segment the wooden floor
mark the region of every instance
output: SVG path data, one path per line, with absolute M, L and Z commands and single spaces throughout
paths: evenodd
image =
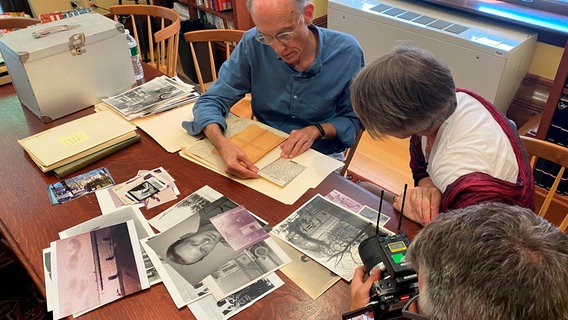
M 355 154 L 349 167 L 350 171 L 398 195 L 403 192 L 405 182 L 410 188 L 413 184 L 411 173 L 409 166 L 410 157 L 409 152 L 409 139 L 386 138 L 380 141 L 374 140 L 365 132 L 364 132 Z

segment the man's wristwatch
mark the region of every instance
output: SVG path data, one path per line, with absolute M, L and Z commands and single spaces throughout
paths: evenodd
M 325 136 L 325 132 L 321 124 L 319 123 L 315 123 L 314 125 L 318 130 L 320 134 L 320 135 L 319 139 L 323 139 Z

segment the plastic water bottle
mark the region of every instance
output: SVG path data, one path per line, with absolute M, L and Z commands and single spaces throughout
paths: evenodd
M 131 60 L 133 67 L 135 79 L 139 84 L 144 78 L 144 72 L 141 64 L 140 59 L 139 51 L 137 43 L 134 37 L 131 36 L 129 30 L 125 29 L 126 38 L 127 38 L 128 47 L 130 51 L 131 56 Z

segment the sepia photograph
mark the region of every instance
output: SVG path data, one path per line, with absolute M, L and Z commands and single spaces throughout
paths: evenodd
M 310 200 L 280 223 L 273 228 L 273 234 L 307 255 L 332 271 L 347 281 L 351 281 L 354 269 L 362 263 L 358 253 L 358 245 L 365 239 L 375 234 L 375 226 L 355 213 L 334 203 L 320 195 L 316 195 Z
M 92 309 L 150 287 L 144 269 L 134 225 L 132 221 L 123 223 L 80 234 L 53 242 L 51 247 L 52 277 L 53 291 L 56 296 L 54 310 L 54 318 L 60 318 Z
M 126 206 L 107 214 L 98 216 L 75 226 L 60 232 L 58 236 L 62 239 L 71 237 L 83 233 L 97 230 L 103 228 L 132 220 L 135 228 L 138 239 L 146 238 L 155 234 L 145 218 L 139 208 L 132 206 Z M 142 248 L 142 255 L 147 276 L 150 284 L 160 283 L 160 279 L 156 270 L 144 250 Z

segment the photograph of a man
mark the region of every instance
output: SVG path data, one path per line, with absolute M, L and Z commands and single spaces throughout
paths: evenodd
M 167 263 L 194 287 L 206 277 L 214 272 L 220 267 L 229 261 L 237 257 L 238 253 L 232 250 L 209 220 L 213 216 L 236 206 L 236 204 L 225 197 L 223 197 L 210 203 L 188 218 L 148 240 L 147 243 L 163 261 Z
M 167 248 L 166 255 L 168 260 L 181 265 L 190 265 L 201 261 L 216 247 L 219 242 L 225 243 L 225 241 L 215 227 L 209 223 L 198 229 L 198 231 L 191 233 L 187 233 Z

